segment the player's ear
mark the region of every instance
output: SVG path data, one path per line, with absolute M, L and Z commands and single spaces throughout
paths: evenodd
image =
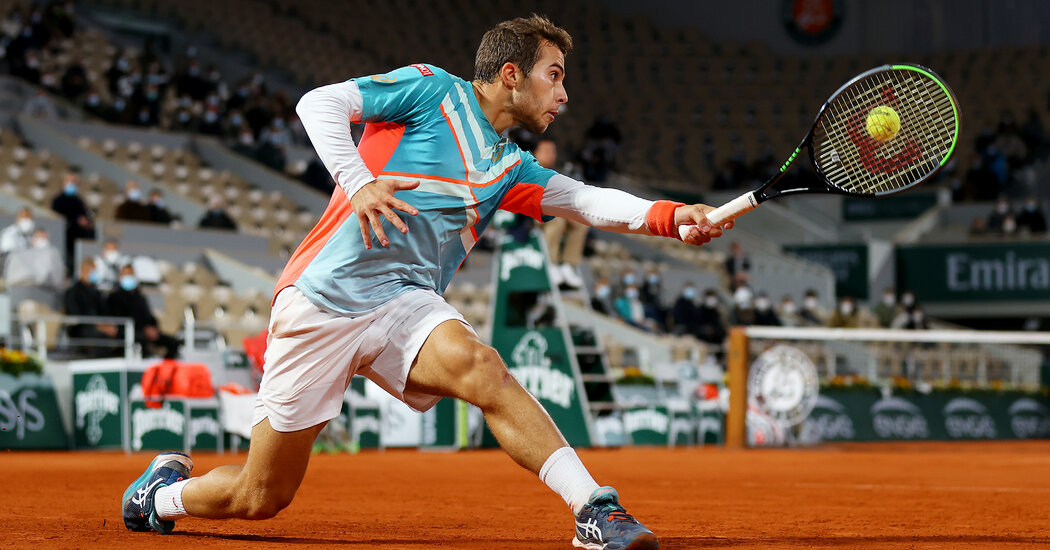
M 512 89 L 517 87 L 522 77 L 522 73 L 514 63 L 507 62 L 500 68 L 500 76 L 502 81 L 505 86 Z

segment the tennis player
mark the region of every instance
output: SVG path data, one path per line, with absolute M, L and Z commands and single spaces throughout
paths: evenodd
M 304 476 L 314 440 L 327 421 L 339 415 L 350 377 L 362 374 L 417 411 L 425 411 L 446 395 L 478 406 L 503 449 L 564 499 L 575 515 L 575 546 L 596 549 L 658 549 L 657 536 L 625 512 L 613 487 L 599 487 L 541 405 L 512 376 L 499 356 L 440 295 L 499 208 L 537 218 L 559 216 L 609 231 L 678 238 L 679 225 L 697 225 L 684 240 L 698 246 L 723 233 L 706 220 L 707 206 L 645 200 L 620 191 L 592 187 L 540 166 L 534 158 L 500 135 L 515 124 L 540 135 L 566 102 L 564 59 L 573 46 L 569 33 L 536 15 L 502 22 L 485 34 L 477 53 L 474 81 L 465 81 L 429 64 L 417 64 L 312 90 L 301 99 L 296 109 L 319 155 L 338 185 L 322 218 L 291 257 L 277 285 L 249 453 L 245 464 L 220 467 L 191 479 L 192 459 L 179 453 L 161 453 L 123 495 L 123 517 L 128 530 L 170 533 L 176 520 L 183 517 L 269 519 L 290 504 Z M 351 139 L 349 122 L 367 123 L 359 148 Z

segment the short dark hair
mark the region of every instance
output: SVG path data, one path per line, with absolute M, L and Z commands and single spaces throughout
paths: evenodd
M 498 77 L 500 70 L 506 62 L 516 64 L 526 77 L 538 60 L 541 46 L 548 43 L 558 48 L 566 55 L 573 49 L 572 39 L 568 32 L 557 26 L 544 16 L 534 14 L 530 17 L 512 19 L 500 23 L 485 33 L 478 48 L 475 61 L 475 81 L 492 82 Z

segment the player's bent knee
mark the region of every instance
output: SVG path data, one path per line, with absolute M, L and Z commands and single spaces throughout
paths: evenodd
M 492 401 L 498 401 L 500 390 L 511 384 L 516 383 L 496 350 L 491 347 L 478 345 L 473 349 L 469 370 L 463 380 L 463 399 L 483 409 Z
M 282 510 L 290 505 L 294 497 L 295 491 L 286 491 L 267 488 L 256 488 L 252 490 L 247 490 L 242 495 L 242 511 L 244 519 L 255 520 L 263 520 L 273 518 Z

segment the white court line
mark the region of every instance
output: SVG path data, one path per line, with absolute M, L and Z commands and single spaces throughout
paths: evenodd
M 845 484 L 823 483 L 792 483 L 792 487 L 800 489 L 864 490 L 891 490 L 914 491 L 980 492 L 995 493 L 1005 492 L 1010 493 L 1050 493 L 1050 488 L 1046 487 L 991 487 L 969 486 L 929 486 L 882 484 Z M 742 484 L 746 487 L 764 488 L 768 489 L 771 485 L 752 482 Z

